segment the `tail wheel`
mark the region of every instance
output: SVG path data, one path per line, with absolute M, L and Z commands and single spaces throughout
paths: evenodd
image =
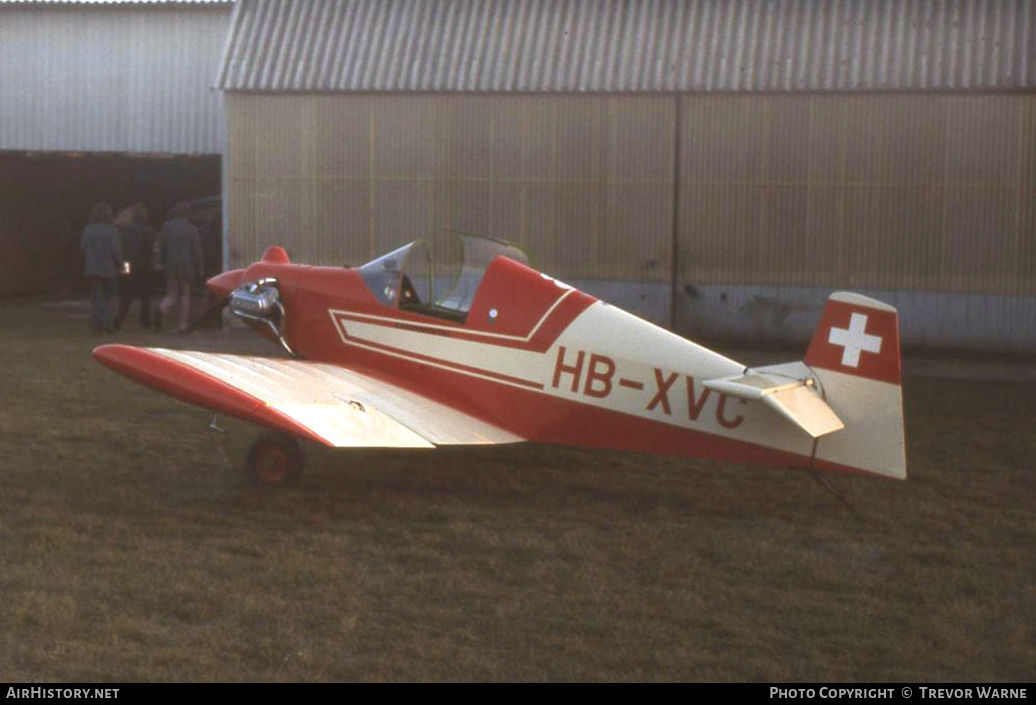
M 247 481 L 264 486 L 282 486 L 296 483 L 301 475 L 303 467 L 303 456 L 297 441 L 290 436 L 274 433 L 264 433 L 256 439 L 249 450 L 244 469 L 244 476 Z

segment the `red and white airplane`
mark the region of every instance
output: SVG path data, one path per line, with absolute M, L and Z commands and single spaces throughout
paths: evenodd
M 831 294 L 803 362 L 750 368 L 634 316 L 530 268 L 522 251 L 505 243 L 465 235 L 463 263 L 451 277 L 434 271 L 427 247 L 417 241 L 357 268 L 293 265 L 281 247 L 270 247 L 260 262 L 213 277 L 207 289 L 252 327 L 283 346 L 288 357 L 259 357 L 113 345 L 96 347 L 93 357 L 122 375 L 189 403 L 253 422 L 278 432 L 261 436 L 250 449 L 245 470 L 258 482 L 278 485 L 297 479 L 303 463 L 296 437 L 336 447 L 425 447 L 531 441 L 679 455 L 906 478 L 897 313 L 893 307 L 856 293 Z

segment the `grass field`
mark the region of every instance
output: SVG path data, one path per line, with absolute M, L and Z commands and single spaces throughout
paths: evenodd
M 304 482 L 283 492 L 240 488 L 231 470 L 249 442 L 249 428 L 229 422 L 226 436 L 206 431 L 210 415 L 137 386 L 92 362 L 84 308 L 0 300 L 0 681 L 514 680 L 1033 681 L 1036 674 L 1036 384 L 919 377 L 905 380 L 909 478 L 907 483 L 834 476 L 850 506 L 843 505 L 806 472 L 539 446 L 421 452 L 331 452 L 310 448 Z M 189 339 L 131 331 L 116 338 L 127 343 L 277 353 L 273 346 L 238 332 L 201 334 Z

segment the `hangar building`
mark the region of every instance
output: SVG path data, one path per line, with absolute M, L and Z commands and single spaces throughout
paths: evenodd
M 142 199 L 158 221 L 174 201 L 220 195 L 224 124 L 222 93 L 214 88 L 232 4 L 215 0 L 78 0 L 21 1 L 0 0 L 0 295 L 50 289 L 80 280 L 79 236 L 92 204 L 105 199 L 118 208 Z
M 900 307 L 905 345 L 1033 351 L 1036 344 L 1036 9 L 1028 0 L 479 0 L 334 0 L 243 0 L 235 5 L 219 82 L 225 93 L 229 139 L 226 164 L 227 260 L 234 267 L 255 259 L 270 242 L 284 243 L 300 261 L 356 264 L 412 239 L 452 229 L 513 240 L 529 250 L 537 267 L 686 334 L 712 341 L 801 342 L 811 334 L 821 303 L 832 290 L 847 288 L 874 295 Z

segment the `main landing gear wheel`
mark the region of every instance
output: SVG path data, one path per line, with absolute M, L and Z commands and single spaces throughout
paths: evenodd
M 298 442 L 291 436 L 272 432 L 260 435 L 253 443 L 248 452 L 243 472 L 245 480 L 251 483 L 269 487 L 290 485 L 298 481 L 303 470 L 303 456 Z

